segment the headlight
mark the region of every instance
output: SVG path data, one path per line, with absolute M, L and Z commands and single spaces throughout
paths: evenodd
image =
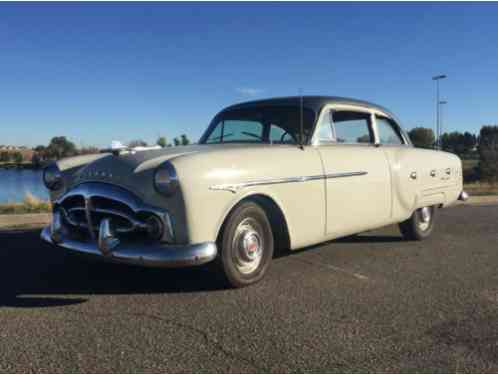
M 43 180 L 46 187 L 50 190 L 55 190 L 59 189 L 62 185 L 62 176 L 61 172 L 56 164 L 54 163 L 45 168 L 43 172 Z
M 174 194 L 178 187 L 178 178 L 174 167 L 168 160 L 157 168 L 154 174 L 154 186 L 157 192 L 164 195 L 169 196 Z

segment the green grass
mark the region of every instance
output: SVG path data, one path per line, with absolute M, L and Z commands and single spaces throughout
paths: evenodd
M 46 213 L 51 212 L 51 202 L 42 200 L 34 196 L 30 193 L 27 193 L 24 198 L 22 202 L 0 204 L 0 214 L 16 214 L 39 213 Z

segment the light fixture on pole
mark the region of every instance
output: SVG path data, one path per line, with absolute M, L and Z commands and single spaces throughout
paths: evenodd
M 437 149 L 439 149 L 440 123 L 440 112 L 439 85 L 439 80 L 447 78 L 447 76 L 443 74 L 435 76 L 431 79 L 436 81 L 436 127 L 435 131 L 436 137 L 436 142 L 435 144 Z

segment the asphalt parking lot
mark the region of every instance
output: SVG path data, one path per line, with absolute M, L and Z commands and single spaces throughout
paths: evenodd
M 228 290 L 205 268 L 174 270 L 155 270 L 69 259 L 59 251 L 41 243 L 36 230 L 0 232 L 0 372 L 498 372 L 498 205 L 453 207 L 440 212 L 435 233 L 425 242 L 403 242 L 395 226 L 281 256 L 275 259 L 266 280 L 254 286 L 238 290 Z

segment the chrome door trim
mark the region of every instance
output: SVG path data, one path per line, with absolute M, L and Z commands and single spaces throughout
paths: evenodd
M 326 176 L 324 177 L 328 179 L 333 178 L 339 178 L 357 176 L 361 176 L 366 175 L 369 173 L 365 171 L 359 171 L 358 172 L 354 172 L 336 173 L 324 175 Z
M 349 177 L 366 175 L 369 172 L 361 171 L 354 172 L 348 172 L 317 175 L 305 176 L 301 176 L 281 178 L 269 178 L 265 179 L 253 180 L 237 183 L 231 183 L 225 184 L 213 185 L 208 188 L 211 190 L 222 190 L 229 191 L 235 193 L 239 190 L 248 187 L 288 183 L 297 183 L 318 180 L 328 179 Z

